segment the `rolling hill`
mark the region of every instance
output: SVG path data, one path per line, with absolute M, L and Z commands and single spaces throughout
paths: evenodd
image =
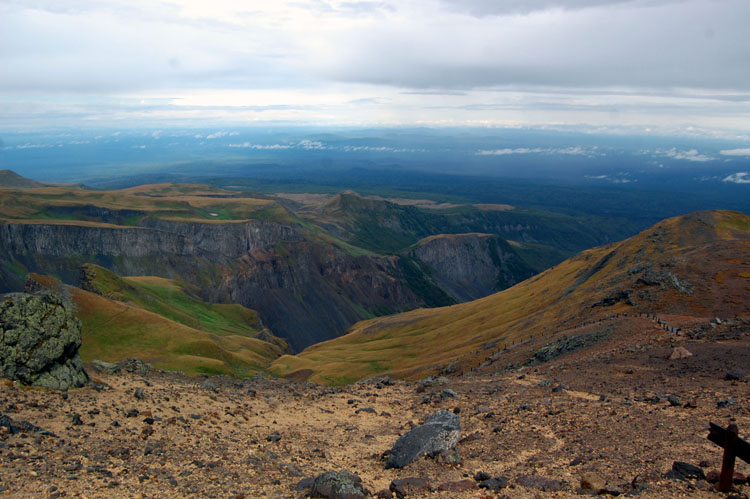
M 542 273 L 501 292 L 474 301 L 441 308 L 423 309 L 361 322 L 353 326 L 348 335 L 310 347 L 296 356 L 283 355 L 271 365 L 272 372 L 295 379 L 340 384 L 384 373 L 400 376 L 414 377 L 443 372 L 461 372 L 507 359 L 529 363 L 544 359 L 544 354 L 536 354 L 567 342 L 585 346 L 643 329 L 655 317 L 669 317 L 675 326 L 717 317 L 750 318 L 750 217 L 739 212 L 709 211 L 668 219 L 637 235 L 620 242 L 587 250 Z

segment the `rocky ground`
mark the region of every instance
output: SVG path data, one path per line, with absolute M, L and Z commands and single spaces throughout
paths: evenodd
M 687 318 L 664 318 L 694 332 L 676 334 L 652 319 L 637 318 L 620 325 L 608 341 L 589 349 L 568 353 L 545 364 L 507 370 L 504 357 L 478 371 L 458 376 L 392 383 L 374 380 L 339 388 L 266 379 L 198 378 L 163 372 L 109 374 L 86 366 L 95 384 L 66 392 L 24 387 L 4 381 L 0 394 L 0 462 L 0 490 L 11 497 L 306 497 L 306 491 L 297 489 L 301 480 L 332 470 L 346 470 L 359 475 L 368 491 L 387 498 L 393 480 L 421 477 L 432 490 L 413 488 L 411 497 L 572 497 L 582 493 L 582 480 L 610 494 L 628 494 L 646 497 L 723 497 L 707 479 L 665 477 L 675 461 L 691 463 L 707 474 L 721 466 L 721 449 L 707 440 L 709 421 L 725 426 L 734 421 L 745 439 L 750 432 L 750 372 L 750 336 L 746 328 L 691 323 Z M 387 454 L 399 437 L 440 409 L 447 409 L 460 415 L 459 465 L 454 456 L 421 459 L 400 469 L 385 469 Z M 675 346 L 683 346 L 694 355 L 686 359 L 668 360 Z M 519 366 L 523 356 L 520 349 L 508 352 L 509 363 Z M 496 491 L 477 487 L 486 478 L 498 478 Z M 750 495 L 748 483 L 737 483 L 734 495 Z M 737 471 L 747 475 L 750 465 L 738 460 Z

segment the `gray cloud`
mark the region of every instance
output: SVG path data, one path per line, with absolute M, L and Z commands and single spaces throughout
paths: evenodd
M 527 13 L 535 11 L 553 9 L 576 10 L 591 7 L 607 6 L 626 3 L 633 3 L 638 0 L 441 0 L 445 5 L 454 10 L 462 12 L 466 12 L 479 17 L 520 13 Z M 670 1 L 666 0 L 660 3 L 667 3 Z M 673 2 L 678 0 L 671 0 Z
M 530 85 L 568 87 L 606 87 L 739 89 L 750 92 L 750 66 L 747 61 L 750 43 L 746 28 L 750 23 L 750 4 L 744 0 L 722 0 L 715 2 L 689 0 L 678 4 L 645 5 L 641 2 L 608 2 L 612 7 L 560 12 L 537 12 L 528 16 L 509 16 L 483 19 L 446 17 L 412 24 L 378 25 L 359 30 L 355 39 L 342 40 L 323 74 L 335 79 L 421 89 L 459 89 L 511 85 Z

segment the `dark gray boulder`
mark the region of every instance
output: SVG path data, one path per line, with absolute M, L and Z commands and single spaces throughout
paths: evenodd
M 438 410 L 422 425 L 415 427 L 397 440 L 386 462 L 386 468 L 402 468 L 424 455 L 434 456 L 443 451 L 452 449 L 457 444 L 460 434 L 460 417 L 452 412 L 445 410 Z
M 82 386 L 89 380 L 78 353 L 82 341 L 80 321 L 74 317 L 71 309 L 57 296 L 50 294 L 13 293 L 0 296 L 0 376 L 21 382 L 25 384 L 61 390 Z
M 362 486 L 361 479 L 358 475 L 343 470 L 338 472 L 330 471 L 322 474 L 318 476 L 313 480 L 310 488 L 309 497 L 316 498 L 339 499 L 365 499 L 370 495 L 369 491 Z

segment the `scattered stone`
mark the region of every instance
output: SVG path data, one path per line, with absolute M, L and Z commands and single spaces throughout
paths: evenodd
M 491 478 L 491 475 L 485 472 L 481 471 L 478 471 L 474 476 L 474 480 L 478 482 L 482 482 Z
M 502 489 L 507 487 L 509 483 L 508 479 L 504 477 L 493 477 L 495 478 L 490 478 L 483 481 L 479 484 L 479 487 L 482 488 L 493 491 L 498 491 Z
M 670 356 L 669 355 L 669 360 L 679 360 L 689 358 L 694 355 L 684 347 L 677 347 L 673 349 L 673 350 Z
M 365 499 L 370 495 L 369 491 L 362 486 L 361 479 L 358 475 L 343 470 L 338 472 L 330 471 L 322 474 L 314 478 L 310 491 L 310 497 L 316 498 L 339 499 Z
M 377 414 L 377 413 L 374 408 L 370 407 L 365 407 L 356 410 L 355 413 L 358 414 L 362 412 L 368 413 Z
M 207 390 L 215 392 L 219 391 L 218 390 L 216 386 L 211 380 L 207 378 L 201 386 L 202 390 Z
M 727 372 L 725 376 L 725 379 L 730 381 L 733 380 L 742 380 L 745 376 L 745 372 L 739 369 L 734 369 L 734 370 Z
M 457 444 L 460 434 L 460 416 L 445 410 L 438 410 L 424 424 L 414 428 L 399 438 L 393 447 L 386 463 L 386 468 L 402 468 L 423 455 L 434 456 L 444 450 L 452 449 Z
M 83 425 L 80 414 L 79 414 L 76 413 L 71 416 L 71 421 L 73 425 L 78 426 Z
M 277 442 L 281 440 L 281 435 L 278 433 L 280 432 L 273 432 L 273 433 L 267 436 L 266 439 L 267 441 L 272 442 Z
M 135 398 L 139 400 L 143 400 L 145 398 L 145 394 L 143 388 L 139 388 L 141 387 L 135 389 L 134 394 Z
M 120 368 L 128 372 L 138 374 L 142 376 L 146 376 L 148 374 L 152 367 L 150 364 L 146 363 L 139 359 L 135 358 L 129 358 L 122 361 L 117 364 Z
M 672 395 L 671 395 L 667 397 L 667 400 L 672 407 L 678 407 L 682 405 L 681 401 L 676 396 Z
M 587 472 L 582 475 L 580 481 L 580 488 L 584 490 L 591 490 L 598 494 L 605 489 L 606 485 L 606 480 L 602 476 L 595 472 Z
M 458 397 L 457 393 L 453 390 L 451 389 L 445 389 L 441 392 L 440 396 L 440 400 L 444 400 L 456 398 Z
M 731 398 L 724 399 L 717 402 L 716 407 L 719 408 L 723 408 L 731 406 L 736 404 L 737 403 L 737 399 L 733 397 L 729 397 Z
M 92 367 L 97 371 L 106 373 L 111 375 L 120 373 L 120 366 L 117 364 L 107 362 L 99 360 L 94 360 L 92 363 Z
M 127 418 L 134 417 L 139 417 L 137 416 L 141 413 L 136 408 L 132 408 L 126 412 L 125 417 L 129 417 Z
M 68 306 L 61 298 L 48 293 L 42 294 L 11 293 L 0 296 L 0 331 L 4 331 L 0 338 L 0 376 L 19 381 L 23 384 L 61 390 L 83 386 L 89 380 L 78 353 L 82 341 L 80 321 L 73 315 L 72 307 Z
M 564 487 L 564 482 L 557 480 L 544 477 L 534 476 L 521 476 L 516 479 L 517 484 L 527 488 L 532 488 L 547 492 L 561 491 Z
M 720 476 L 720 472 L 715 470 L 710 470 L 706 475 L 706 480 L 710 483 L 718 483 Z M 733 482 L 736 484 L 743 484 L 748 481 L 748 477 L 740 473 L 735 471 L 733 477 Z
M 11 434 L 11 435 L 21 433 L 36 433 L 43 436 L 53 437 L 57 438 L 57 435 L 34 425 L 26 421 L 15 421 L 6 415 L 0 415 L 0 428 L 5 428 L 5 432 Z
M 702 469 L 689 463 L 683 462 L 675 461 L 670 471 L 666 473 L 665 477 L 668 478 L 683 480 L 694 479 L 705 480 L 706 476 Z
M 389 487 L 390 491 L 396 494 L 398 498 L 402 498 L 424 492 L 428 492 L 432 490 L 430 483 L 426 479 L 417 477 L 412 477 L 408 478 L 398 479 L 392 481 Z

